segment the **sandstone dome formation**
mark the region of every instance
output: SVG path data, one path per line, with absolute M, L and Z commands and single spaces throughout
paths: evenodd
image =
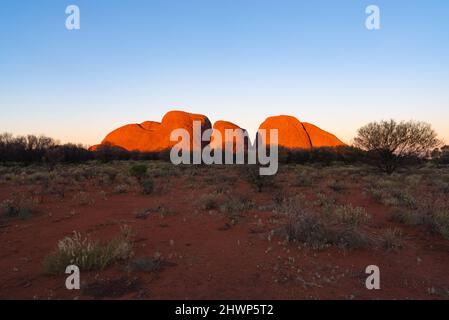
M 195 150 L 201 148 L 210 143 L 213 149 L 224 149 L 226 141 L 225 129 L 242 129 L 234 123 L 220 120 L 214 123 L 210 141 L 198 142 L 193 138 L 193 122 L 198 120 L 201 124 L 201 135 L 206 130 L 211 128 L 211 122 L 205 115 L 188 113 L 181 111 L 171 111 L 165 114 L 161 122 L 147 121 L 137 124 L 129 124 L 121 127 L 109 133 L 103 140 L 101 144 L 91 147 L 90 150 L 98 150 L 99 147 L 107 145 L 124 149 L 129 151 L 152 152 L 158 152 L 170 149 L 178 142 L 170 140 L 170 136 L 173 130 L 178 129 L 184 129 L 189 133 L 191 150 Z M 278 129 L 278 145 L 290 149 L 307 149 L 319 147 L 332 147 L 346 145 L 334 135 L 323 130 L 312 124 L 300 122 L 296 117 L 285 115 L 268 117 L 260 126 L 259 129 L 266 129 L 267 136 L 264 142 L 270 145 L 269 129 Z M 233 148 L 233 152 L 235 152 L 237 143 L 241 143 L 243 138 L 244 140 L 245 151 L 248 145 L 248 138 L 244 137 L 232 138 Z M 221 145 L 217 137 L 219 132 L 222 138 Z
M 224 150 L 227 142 L 232 142 L 232 152 L 236 152 L 240 150 L 237 149 L 238 144 L 243 146 L 243 151 L 247 150 L 248 142 L 248 135 L 246 130 L 231 122 L 220 120 L 215 122 L 213 126 L 213 130 L 211 136 L 210 145 L 212 149 L 220 149 Z M 233 130 L 240 129 L 241 134 L 237 133 L 231 137 L 225 135 L 227 129 Z
M 199 145 L 192 139 L 193 135 L 193 121 L 201 121 L 201 134 L 204 130 L 212 128 L 209 120 L 206 116 L 198 114 L 194 114 L 181 111 L 171 111 L 165 114 L 161 122 L 147 121 L 140 124 L 128 124 L 117 129 L 108 134 L 103 140 L 101 145 L 108 145 L 122 148 L 129 151 L 152 152 L 157 152 L 169 149 L 177 143 L 176 141 L 170 141 L 171 132 L 176 129 L 185 129 L 190 134 L 191 140 L 191 145 L 192 151 L 205 145 Z M 95 150 L 99 146 L 95 146 L 91 149 Z
M 311 124 L 301 122 L 293 116 L 281 115 L 279 116 L 275 116 L 269 117 L 260 125 L 259 129 L 266 129 L 266 138 L 262 137 L 263 142 L 268 145 L 270 144 L 270 134 L 269 129 L 278 129 L 278 145 L 290 149 L 307 149 L 319 147 L 335 147 L 344 145 L 344 143 L 335 136 Z
M 334 135 L 321 129 L 318 127 L 312 124 L 304 122 L 303 125 L 305 130 L 309 136 L 311 141 L 312 147 L 316 148 L 323 147 L 334 147 L 346 145 Z

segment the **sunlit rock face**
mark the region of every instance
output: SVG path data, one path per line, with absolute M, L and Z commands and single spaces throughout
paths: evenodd
M 271 140 L 269 129 L 278 129 L 278 145 L 290 149 L 308 149 L 318 147 L 335 147 L 345 145 L 336 136 L 321 129 L 314 125 L 307 123 L 303 123 L 293 116 L 283 115 L 277 116 L 269 117 L 260 125 L 259 129 L 266 129 L 266 137 L 262 136 L 262 141 L 266 144 L 270 144 L 272 139 Z
M 232 152 L 238 151 L 237 146 L 242 144 L 245 151 L 248 145 L 248 139 L 246 130 L 231 122 L 221 120 L 214 123 L 213 128 L 209 119 L 205 115 L 188 113 L 181 111 L 171 111 L 165 114 L 161 122 L 147 121 L 137 124 L 128 124 L 116 129 L 108 134 L 99 145 L 93 146 L 90 150 L 96 150 L 103 145 L 118 147 L 129 151 L 152 152 L 158 152 L 170 149 L 179 141 L 170 141 L 170 134 L 176 129 L 184 129 L 189 134 L 191 150 L 196 150 L 210 143 L 211 149 L 225 149 L 226 144 L 232 142 Z M 262 141 L 269 145 L 271 141 L 269 129 L 278 129 L 278 145 L 290 149 L 307 149 L 319 147 L 333 147 L 345 145 L 336 136 L 323 130 L 312 124 L 300 122 L 296 117 L 285 115 L 267 117 L 258 129 L 266 129 L 266 136 L 262 135 Z M 212 129 L 210 140 L 202 141 L 194 138 L 194 121 L 198 121 L 201 125 L 201 135 L 208 129 Z M 226 129 L 241 129 L 244 135 L 226 136 Z
M 170 134 L 176 129 L 184 129 L 189 133 L 191 140 L 191 145 L 192 151 L 205 145 L 193 138 L 193 122 L 198 120 L 201 124 L 201 134 L 207 129 L 211 129 L 211 124 L 209 120 L 206 116 L 198 114 L 194 114 L 181 111 L 171 111 L 166 113 L 161 122 L 147 121 L 140 124 L 129 124 L 116 129 L 107 135 L 103 140 L 101 145 L 109 145 L 119 147 L 129 151 L 152 152 L 156 152 L 169 149 L 175 145 L 178 141 L 170 141 Z M 94 146 L 93 149 L 98 149 L 98 146 Z

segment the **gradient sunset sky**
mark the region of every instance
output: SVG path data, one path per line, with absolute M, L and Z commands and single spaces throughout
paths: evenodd
M 159 121 L 168 110 L 178 109 L 207 115 L 212 122 L 222 119 L 234 122 L 254 133 L 261 122 L 268 116 L 282 114 L 294 115 L 300 120 L 313 123 L 333 133 L 346 142 L 350 142 L 359 127 L 371 121 L 393 118 L 400 120 L 419 120 L 430 122 L 444 140 L 449 144 L 449 0 L 423 0 L 366 1 L 348 0 L 140 0 L 2 0 L 0 4 L 0 132 L 44 134 L 66 142 L 77 142 L 89 145 L 99 143 L 108 132 L 122 125 L 150 120 Z M 371 4 L 379 5 L 381 12 L 381 30 L 371 32 L 365 28 L 365 8 Z M 71 4 L 79 5 L 81 13 L 81 30 L 70 31 L 65 28 L 65 8 Z

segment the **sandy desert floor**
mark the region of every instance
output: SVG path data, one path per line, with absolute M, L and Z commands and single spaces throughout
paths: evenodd
M 161 162 L 145 162 L 148 166 L 147 177 L 155 186 L 144 195 L 139 180 L 129 174 L 130 168 L 135 162 L 121 162 L 58 166 L 51 170 L 43 166 L 0 166 L 0 202 L 4 211 L 7 203 L 14 203 L 27 208 L 20 217 L 9 217 L 3 212 L 0 221 L 0 299 L 303 299 L 447 299 L 449 295 L 449 169 L 427 166 L 386 176 L 369 167 L 337 164 L 325 167 L 296 165 L 284 165 L 274 178 L 254 182 L 242 166 L 191 166 L 177 167 Z M 72 235 L 74 230 L 96 241 L 105 243 L 117 235 L 124 224 L 132 228 L 132 257 L 115 262 L 101 270 L 81 271 L 81 290 L 68 291 L 65 287 L 66 274 L 52 275 L 45 272 L 43 262 L 46 256 L 55 251 L 59 240 Z M 381 290 L 365 289 L 365 267 L 376 264 L 381 270 Z

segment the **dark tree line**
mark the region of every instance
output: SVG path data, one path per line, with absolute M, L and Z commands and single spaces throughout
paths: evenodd
M 378 167 L 382 171 L 391 175 L 398 167 L 430 160 L 443 165 L 449 164 L 449 146 L 439 147 L 443 144 L 437 139 L 437 134 L 428 123 L 410 121 L 406 122 L 391 121 L 372 122 L 360 128 L 354 141 L 354 146 L 343 146 L 331 148 L 298 149 L 294 150 L 279 148 L 279 162 L 301 164 L 314 163 L 326 165 L 336 162 L 348 164 L 365 163 L 370 163 Z M 94 160 L 105 162 L 116 160 L 161 160 L 170 161 L 170 151 L 147 153 L 126 150 L 112 145 L 103 145 L 92 151 L 81 145 L 71 144 L 61 144 L 50 137 L 29 135 L 25 136 L 14 136 L 8 133 L 0 134 L 0 162 L 41 163 L 52 165 L 59 163 L 76 163 Z
M 28 136 L 14 136 L 8 133 L 0 134 L 0 162 L 35 163 L 43 163 L 51 165 L 58 163 L 78 163 L 93 160 L 98 160 L 104 162 L 116 160 L 151 160 L 163 158 L 160 153 L 149 153 L 131 152 L 117 147 L 105 145 L 100 147 L 95 151 L 91 151 L 79 144 L 60 144 L 57 140 L 44 136 L 26 135 Z

